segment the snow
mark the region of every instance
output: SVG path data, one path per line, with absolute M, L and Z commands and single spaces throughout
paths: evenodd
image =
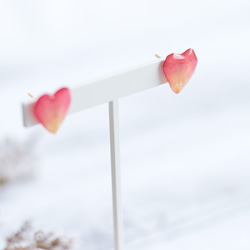
M 15 6 L 13 1 L 5 2 L 0 10 L 2 19 L 7 21 L 2 28 L 0 71 L 0 104 L 1 108 L 0 137 L 10 136 L 20 141 L 37 140 L 35 151 L 37 162 L 34 167 L 35 176 L 27 180 L 9 184 L 0 188 L 0 249 L 6 236 L 27 220 L 31 220 L 37 228 L 57 232 L 74 237 L 79 249 L 112 249 L 113 243 L 111 184 L 108 117 L 108 105 L 101 105 L 67 117 L 56 136 L 48 133 L 40 125 L 29 129 L 23 128 L 20 103 L 26 99 L 28 91 L 37 96 L 46 91 L 53 91 L 62 86 L 72 86 L 78 83 L 152 60 L 155 53 L 164 56 L 173 52 L 181 52 L 190 47 L 194 49 L 199 60 L 197 69 L 190 82 L 179 95 L 173 94 L 167 84 L 120 100 L 120 124 L 124 226 L 126 249 L 219 249 L 249 249 L 250 217 L 250 159 L 249 155 L 250 143 L 250 85 L 249 68 L 250 62 L 249 5 L 247 1 L 227 2 L 210 1 L 210 5 L 195 1 L 174 3 L 144 1 L 142 10 L 141 0 L 118 3 L 110 0 L 105 5 L 100 1 L 88 2 L 88 12 L 80 13 L 86 6 L 78 0 L 68 4 L 55 1 L 56 5 L 34 1 L 27 1 L 30 11 L 21 6 Z M 175 19 L 177 11 L 181 5 L 179 19 Z M 96 9 L 95 4 L 101 7 Z

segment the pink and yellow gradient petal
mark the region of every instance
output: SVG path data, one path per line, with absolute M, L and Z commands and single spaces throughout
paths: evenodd
M 64 119 L 67 113 L 69 106 L 70 106 L 71 98 L 70 92 L 68 88 L 60 88 L 54 95 L 50 95 L 46 94 L 40 97 L 37 101 L 34 106 L 34 114 L 36 118 L 48 131 L 52 133 L 56 133 Z
M 196 67 L 198 61 L 194 51 L 191 49 L 187 49 L 184 53 L 180 54 L 173 53 L 173 54 L 168 55 L 166 59 L 163 64 L 163 71 L 166 77 L 167 81 L 168 81 L 173 92 L 178 93 L 181 91 L 190 79 Z

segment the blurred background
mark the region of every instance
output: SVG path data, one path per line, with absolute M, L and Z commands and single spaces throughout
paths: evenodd
M 120 99 L 120 124 L 124 228 L 126 249 L 193 249 L 249 249 L 250 245 L 250 130 L 250 27 L 250 2 L 246 0 L 233 1 L 161 0 L 112 0 L 72 1 L 1 0 L 0 5 L 0 243 L 1 250 L 5 245 L 5 238 L 20 227 L 24 221 L 30 220 L 40 229 L 65 234 L 75 239 L 76 249 L 100 250 L 113 249 L 113 236 L 108 114 L 108 105 L 102 105 L 67 117 L 56 135 L 50 134 L 39 125 L 28 129 L 22 126 L 21 102 L 29 100 L 28 91 L 37 97 L 46 92 L 53 92 L 63 86 L 71 87 L 91 79 L 154 60 L 156 53 L 164 57 L 171 53 L 181 53 L 190 48 L 194 49 L 198 58 L 198 66 L 188 85 L 177 95 L 172 92 L 168 84 Z

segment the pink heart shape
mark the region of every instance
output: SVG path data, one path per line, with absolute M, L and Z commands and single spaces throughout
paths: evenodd
M 191 49 L 189 49 L 184 52 L 185 53 L 179 54 L 174 53 L 167 56 L 166 59 L 163 64 L 163 71 L 165 75 L 167 80 L 169 83 L 171 88 L 175 93 L 179 93 L 187 83 L 191 77 L 196 67 L 198 61 L 194 51 Z
M 68 88 L 60 88 L 54 95 L 50 95 L 46 94 L 40 97 L 36 102 L 34 106 L 34 115 L 39 122 L 49 131 L 52 133 L 56 133 L 56 132 L 64 119 L 67 113 L 69 106 L 70 106 L 71 98 L 70 92 Z

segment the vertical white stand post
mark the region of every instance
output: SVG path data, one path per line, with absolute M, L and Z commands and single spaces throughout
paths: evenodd
M 119 130 L 119 119 L 118 104 L 118 100 L 114 100 L 109 103 L 109 110 L 110 132 L 110 139 L 111 157 L 112 179 L 112 187 L 113 207 L 113 211 L 114 233 L 114 242 L 115 250 L 123 250 L 123 218 L 122 213 L 121 190 L 121 182 L 120 165 Z

